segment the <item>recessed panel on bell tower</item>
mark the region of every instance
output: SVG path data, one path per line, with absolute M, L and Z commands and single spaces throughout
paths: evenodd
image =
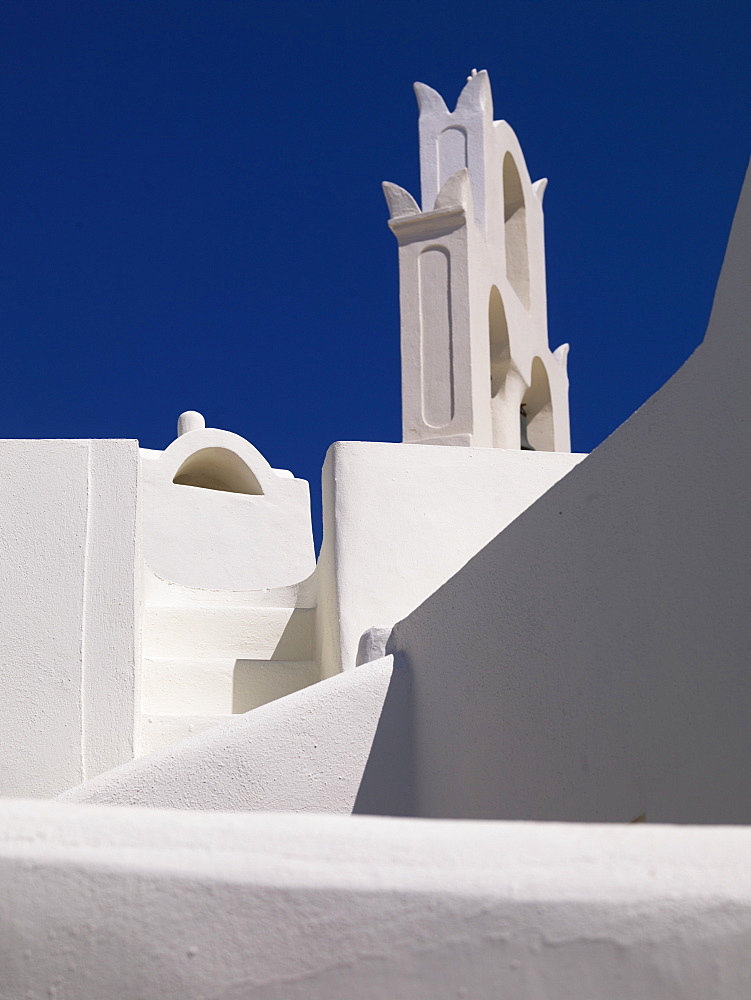
M 517 137 L 505 121 L 493 121 L 493 106 L 488 73 L 472 71 L 452 113 L 436 90 L 418 83 L 422 209 L 406 190 L 390 183 L 383 185 L 391 215 L 389 224 L 399 241 L 402 377 L 403 441 L 553 451 L 570 451 L 568 404 L 567 344 L 552 352 L 548 345 L 543 208 L 544 179 L 532 184 Z

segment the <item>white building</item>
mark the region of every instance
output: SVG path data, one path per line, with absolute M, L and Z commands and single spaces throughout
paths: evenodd
M 0 441 L 3 515 L 2 655 L 4 752 L 0 755 L 3 996 L 216 998 L 489 997 L 736 997 L 751 990 L 751 804 L 746 787 L 750 752 L 751 546 L 744 501 L 749 485 L 751 188 L 741 196 L 706 340 L 669 383 L 589 457 L 569 453 L 567 346 L 548 343 L 541 179 L 533 183 L 509 124 L 494 121 L 488 74 L 473 71 L 452 113 L 432 88 L 419 84 L 422 207 L 397 184 L 383 185 L 400 256 L 403 444 L 340 442 L 331 446 L 323 470 L 324 542 L 316 564 L 307 483 L 271 466 L 247 440 L 184 412 L 174 441 L 162 453 L 139 448 L 136 441 Z

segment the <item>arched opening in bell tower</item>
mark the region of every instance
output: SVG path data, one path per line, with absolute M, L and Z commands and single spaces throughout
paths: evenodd
M 519 446 L 517 420 L 513 417 L 514 403 L 509 398 L 509 386 L 511 366 L 511 352 L 507 320 L 503 301 L 498 289 L 494 284 L 490 292 L 488 312 L 490 363 L 490 397 L 493 447 L 508 448 L 515 448 Z
M 510 153 L 506 153 L 503 163 L 504 221 L 506 263 L 506 271 L 508 280 L 524 306 L 529 310 L 530 304 L 530 289 L 525 200 L 520 176 L 515 161 Z
M 539 357 L 535 357 L 532 364 L 530 385 L 523 397 L 522 404 L 526 421 L 526 430 L 529 444 L 534 451 L 555 451 L 553 412 L 549 379 L 545 366 Z

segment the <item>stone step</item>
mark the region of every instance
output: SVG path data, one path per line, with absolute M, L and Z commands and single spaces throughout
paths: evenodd
M 243 713 L 314 683 L 320 679 L 318 666 L 315 660 L 292 661 L 239 658 L 185 658 L 177 659 L 149 657 L 144 659 L 141 684 L 141 707 L 144 715 L 185 716 L 207 716 Z
M 147 606 L 144 611 L 143 654 L 145 658 L 192 659 L 216 659 L 221 658 L 294 661 L 309 661 L 315 658 L 315 608 L 203 607 Z

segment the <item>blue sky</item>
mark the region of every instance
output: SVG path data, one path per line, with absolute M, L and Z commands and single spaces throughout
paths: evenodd
M 0 415 L 1 437 L 132 437 L 148 447 L 166 447 L 181 409 L 200 409 L 211 424 L 244 434 L 275 464 L 307 479 L 318 510 L 320 465 L 332 440 L 400 440 L 400 393 L 397 258 L 379 182 L 389 178 L 418 195 L 417 112 L 410 84 L 419 79 L 438 89 L 452 106 L 471 68 L 487 68 L 493 85 L 496 117 L 508 120 L 521 140 L 532 176 L 550 178 L 545 200 L 551 347 L 569 341 L 574 449 L 591 451 L 677 369 L 703 337 L 735 204 L 751 150 L 751 4 L 744 2 L 476 2 L 330 3 L 163 0 L 10 1 L 0 9 L 0 117 L 4 144 L 0 165 L 0 313 L 4 350 Z

